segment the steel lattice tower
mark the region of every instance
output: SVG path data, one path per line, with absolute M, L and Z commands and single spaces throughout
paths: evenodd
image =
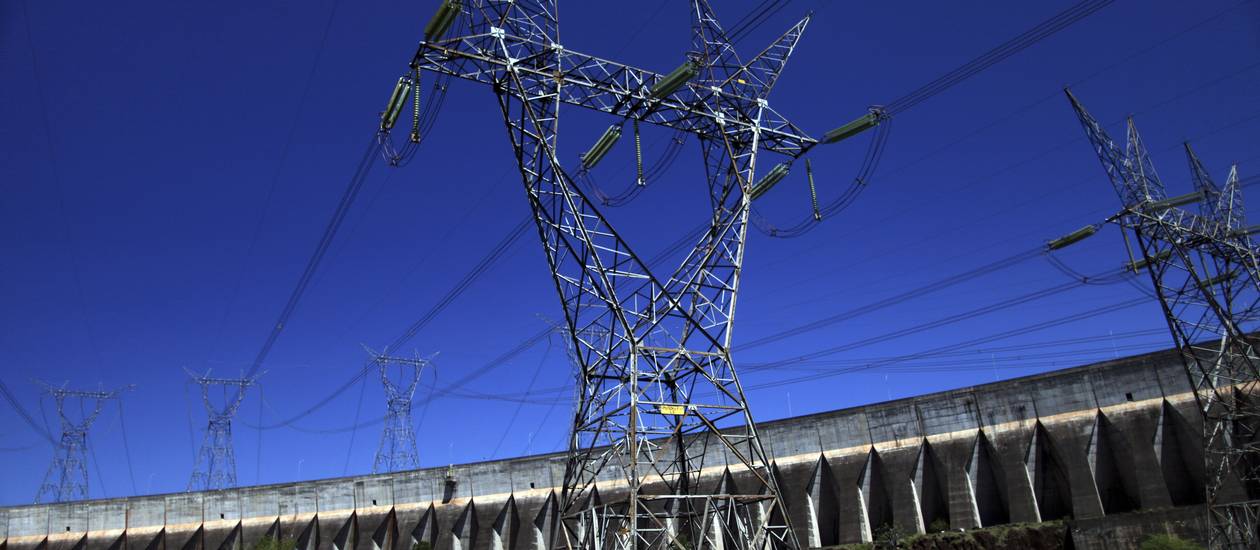
M 188 491 L 216 490 L 237 487 L 236 466 L 231 427 L 231 422 L 244 398 L 247 389 L 257 384 L 257 380 L 262 374 L 247 378 L 212 378 L 207 374 L 202 376 L 189 372 L 192 381 L 199 384 L 208 419 L 207 430 L 195 459 L 194 469 L 188 485 Z M 219 388 L 223 405 L 217 406 L 212 399 L 212 388 Z
M 106 401 L 118 398 L 119 394 L 126 389 L 107 391 L 89 391 L 71 390 L 40 383 L 56 403 L 61 429 L 61 435 L 50 466 L 36 496 L 35 504 L 89 499 L 88 450 L 87 432 L 98 417 Z M 77 401 L 80 414 L 76 418 L 67 412 L 67 400 Z M 91 406 L 85 407 L 89 401 Z
M 371 361 L 378 367 L 387 403 L 387 410 L 381 440 L 374 460 L 373 473 L 384 473 L 419 468 L 417 445 L 412 416 L 412 401 L 422 373 L 425 367 L 429 366 L 429 361 L 418 358 L 393 357 L 369 352 L 372 356 Z M 390 377 L 391 366 L 396 368 L 397 382 Z
M 741 61 L 706 0 L 689 1 L 693 46 L 684 65 L 667 76 L 572 51 L 559 44 L 557 0 L 445 0 L 425 30 L 425 35 L 381 122 L 388 132 L 406 100 L 406 86 L 424 70 L 487 84 L 495 91 L 565 316 L 565 326 L 579 370 L 578 396 L 561 499 L 563 530 L 550 536 L 552 546 L 590 548 L 800 548 L 730 356 L 731 332 L 752 198 L 785 175 L 791 162 L 819 143 L 770 108 L 767 97 L 809 21 L 807 16 L 749 61 Z M 682 263 L 668 275 L 653 273 L 563 167 L 555 145 L 561 104 L 581 106 L 631 121 L 687 131 L 700 139 L 711 207 L 704 215 L 709 227 Z M 787 159 L 759 181 L 755 177 L 760 152 Z M 725 467 L 742 482 L 701 485 L 701 473 L 718 478 Z M 821 141 L 830 143 L 852 134 L 836 130 Z M 872 127 L 880 119 L 873 113 L 857 126 Z M 601 154 L 597 145 L 583 162 Z
M 1191 382 L 1204 417 L 1203 447 L 1207 476 L 1205 486 L 1206 500 L 1212 523 L 1210 549 L 1259 547 L 1260 493 L 1260 404 L 1256 402 L 1260 373 L 1260 358 L 1256 353 L 1253 336 L 1242 325 L 1252 325 L 1260 316 L 1260 262 L 1246 226 L 1236 167 L 1232 169 L 1223 188 L 1216 185 L 1188 144 L 1186 150 L 1196 191 L 1169 199 L 1131 117 L 1127 125 L 1127 146 L 1122 150 L 1069 91 L 1068 96 L 1125 209 L 1108 220 L 1119 225 L 1141 257 L 1130 265 L 1146 268 Z M 1198 203 L 1198 214 L 1180 207 Z

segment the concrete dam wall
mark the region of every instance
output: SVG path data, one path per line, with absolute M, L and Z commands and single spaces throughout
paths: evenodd
M 1134 517 L 1155 515 L 1187 523 L 1206 522 L 1201 504 L 1205 477 L 1201 447 L 1202 419 L 1177 355 L 1166 351 L 974 387 L 759 424 L 800 543 L 813 547 L 868 541 L 882 529 L 895 528 L 914 534 L 942 528 L 963 529 L 1068 518 L 1086 524 L 1098 542 L 1078 541 L 1076 548 L 1126 547 L 1112 525 L 1134 532 Z M 0 550 L 231 550 L 251 548 L 263 537 L 294 539 L 299 550 L 410 550 L 416 542 L 426 542 L 436 550 L 535 550 L 550 547 L 564 465 L 563 453 L 387 474 L 351 477 L 215 491 L 0 508 Z M 726 469 L 722 451 L 712 447 L 702 483 L 738 485 L 749 472 Z M 612 474 L 597 489 L 605 500 L 616 499 L 621 489 Z

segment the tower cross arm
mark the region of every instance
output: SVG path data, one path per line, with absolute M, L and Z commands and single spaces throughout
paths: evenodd
M 797 157 L 819 142 L 792 123 L 766 107 L 765 99 L 738 93 L 742 88 L 734 84 L 718 87 L 688 82 L 669 92 L 653 94 L 653 89 L 672 76 L 638 68 L 510 34 L 504 30 L 491 27 L 488 32 L 435 41 L 421 42 L 412 62 L 414 69 L 445 74 L 494 86 L 498 84 L 507 70 L 514 69 L 521 76 L 525 87 L 541 94 L 555 93 L 559 84 L 559 100 L 564 103 L 720 140 L 723 133 L 733 127 L 759 131 L 759 149 Z
M 1175 207 L 1153 209 L 1142 207 L 1154 203 L 1146 202 L 1134 207 L 1127 208 L 1107 219 L 1108 223 L 1117 223 L 1123 226 L 1138 223 L 1148 225 L 1158 225 L 1172 229 L 1182 244 L 1192 246 L 1212 243 L 1230 253 L 1240 254 L 1244 257 L 1260 254 L 1253 246 L 1246 230 L 1234 229 L 1222 221 Z M 1208 246 L 1205 250 L 1208 254 L 1215 254 L 1218 249 Z

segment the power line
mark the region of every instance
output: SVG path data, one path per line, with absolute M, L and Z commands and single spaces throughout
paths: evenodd
M 821 373 L 752 385 L 747 389 L 764 389 L 832 377 L 844 374 L 866 370 L 914 359 L 936 353 L 953 351 L 972 346 L 1031 333 L 1148 303 L 1148 297 L 1139 297 L 1063 317 L 1037 323 L 987 336 L 911 354 L 889 358 L 864 365 L 835 370 L 830 372 Z M 776 362 L 782 364 L 791 364 L 792 359 Z
M 41 427 L 21 405 L 16 399 L 4 382 L 0 380 L 0 395 L 15 411 L 24 422 L 38 435 L 52 445 L 57 446 L 57 441 L 46 427 Z
M 524 401 L 518 403 L 507 423 L 502 434 L 489 456 L 492 460 L 496 455 L 508 436 L 518 417 L 524 404 Z M 548 338 L 548 344 L 542 355 L 526 388 L 525 392 L 525 396 L 529 396 L 533 389 L 549 357 L 551 346 L 551 342 Z
M 901 113 L 1025 49 L 1096 12 L 1115 0 L 1084 0 L 1075 5 L 934 80 L 890 102 L 883 107 L 883 112 L 889 116 Z M 832 217 L 854 202 L 863 190 L 868 186 L 882 156 L 888 133 L 886 128 L 879 130 L 879 126 L 854 182 L 842 194 L 819 210 L 820 216 L 810 216 L 788 228 L 779 228 L 754 211 L 754 226 L 769 236 L 783 238 L 797 237 L 806 233 L 818 225 L 819 217 Z M 888 126 L 886 120 L 881 126 Z
M 251 259 L 260 237 L 295 136 L 301 116 L 309 97 L 309 93 L 323 55 L 338 6 L 340 0 L 334 0 L 323 28 L 313 61 L 307 75 L 278 155 L 275 168 L 272 174 L 259 216 L 252 233 L 250 241 L 243 258 L 245 264 Z M 227 305 L 219 321 L 212 347 L 221 339 L 224 327 L 239 294 L 244 279 L 246 266 L 242 265 L 227 300 Z
M 768 236 L 780 238 L 789 238 L 801 236 L 819 225 L 812 216 L 806 216 L 793 226 L 782 228 L 776 226 L 763 216 L 754 208 L 752 212 L 753 226 Z M 1201 82 L 1190 88 L 1178 92 L 1169 97 L 1144 107 L 1136 113 L 1156 111 L 1173 102 L 1223 82 L 1260 66 L 1257 62 L 1227 72 L 1214 78 Z M 1057 144 L 1033 156 L 1005 167 L 950 191 L 954 192 L 988 180 L 1078 142 L 1083 138 L 1077 137 Z M 870 185 L 856 185 L 821 209 L 825 218 L 841 211 L 854 201 L 859 193 Z M 892 171 L 889 175 L 905 170 L 949 148 L 1013 115 L 1008 114 L 953 142 Z M 1210 130 L 1196 139 L 1248 122 L 1256 117 L 1248 116 Z M 1056 90 L 1038 101 L 1016 110 L 1015 113 L 1021 113 L 1057 97 L 1060 92 Z M 880 223 L 884 222 L 905 214 L 905 209 L 887 215 Z M 1197 28 L 1219 15 L 1198 23 L 1193 28 Z M 1096 73 L 1077 82 L 1084 82 L 1100 73 Z M 1066 187 L 1055 188 L 1054 192 L 1064 192 Z
M 360 386 L 360 393 L 357 402 L 355 412 L 353 425 L 357 426 L 360 418 L 367 385 L 367 381 L 365 376 Z M 354 446 L 354 442 L 357 436 L 357 430 L 352 430 L 350 442 L 347 445 L 346 455 L 342 475 L 346 475 Z M 261 429 L 258 433 L 262 433 Z
M 504 237 L 467 273 L 430 309 L 387 346 L 386 352 L 398 349 L 412 338 L 442 312 L 488 270 L 533 224 L 532 218 L 526 218 L 519 223 Z
M 1046 247 L 1039 246 L 990 263 L 977 267 L 902 293 L 790 329 L 762 337 L 742 345 L 736 346 L 736 350 L 743 350 L 762 346 L 848 320 L 966 282 L 971 281 L 980 276 L 1009 268 L 1041 255 Z
M 34 42 L 27 2 L 23 0 L 21 4 L 31 62 L 33 82 L 39 104 L 40 121 L 43 127 L 48 149 L 49 169 L 57 202 L 57 207 L 62 219 L 59 226 L 69 252 L 70 269 L 81 320 L 88 344 L 94 355 L 98 366 L 104 369 L 104 362 L 95 335 L 95 331 L 88 313 L 86 295 L 82 279 L 79 244 L 75 236 L 67 206 L 66 194 L 61 175 L 59 160 L 54 142 L 52 129 L 39 61 Z
M 292 315 L 337 233 L 377 157 L 378 146 L 374 135 L 346 188 L 332 216 L 327 223 L 320 240 L 308 261 L 304 270 L 281 311 L 268 336 L 247 372 L 246 377 L 251 377 L 258 372 Z
M 128 474 L 132 489 L 132 494 L 138 494 L 134 473 L 126 427 L 125 422 L 125 417 L 122 405 L 122 399 L 118 399 L 117 403 L 119 411 L 119 417 L 120 427 L 125 456 L 127 464 Z
M 1081 286 L 1085 283 L 1075 280 L 1006 299 L 960 313 L 952 314 L 936 320 L 897 330 L 892 332 L 846 344 L 834 346 L 769 363 L 748 370 L 754 371 L 772 369 L 779 365 L 789 364 L 852 350 L 918 333 L 927 330 L 959 322 L 1006 309 L 1062 293 Z M 1115 276 L 1126 273 L 1125 268 L 1117 268 L 1099 277 Z M 785 337 L 796 334 L 791 331 L 785 331 Z
M 738 21 L 727 34 L 732 43 L 736 43 L 746 37 L 750 32 L 754 31 L 789 4 L 791 0 L 765 0 Z
M 1111 4 L 1115 0 L 1084 0 L 1001 44 L 965 64 L 910 92 L 888 103 L 885 108 L 890 115 L 895 115 L 909 109 L 988 68 L 1078 22 Z

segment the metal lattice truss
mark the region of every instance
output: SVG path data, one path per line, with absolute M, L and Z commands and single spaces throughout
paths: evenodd
M 1127 123 L 1127 147 L 1123 151 L 1069 92 L 1069 97 L 1125 209 L 1109 221 L 1119 224 L 1127 237 L 1131 234 L 1142 257 L 1132 265 L 1147 269 L 1196 393 L 1204 417 L 1203 448 L 1207 468 L 1206 501 L 1213 520 L 1210 548 L 1255 548 L 1260 545 L 1260 442 L 1260 393 L 1260 361 L 1251 332 L 1260 313 L 1260 264 L 1247 227 L 1236 167 L 1231 170 L 1223 188 L 1217 186 L 1190 147 L 1186 146 L 1195 192 L 1169 199 L 1131 119 Z M 1198 214 L 1178 206 L 1198 203 Z
M 373 473 L 384 473 L 419 468 L 418 450 L 412 419 L 412 408 L 413 398 L 423 371 L 430 363 L 425 359 L 397 357 L 374 353 L 369 350 L 371 360 L 378 368 L 386 398 L 387 409 L 381 440 L 374 460 Z M 391 379 L 391 370 L 395 373 Z
M 36 496 L 35 504 L 89 499 L 88 452 L 87 434 L 91 426 L 99 416 L 105 403 L 118 397 L 121 392 L 131 387 L 109 391 L 91 391 L 71 390 L 42 383 L 44 390 L 56 403 L 61 430 L 61 435 L 50 466 Z M 79 410 L 79 415 L 75 416 L 67 412 L 67 401 L 77 402 L 77 406 L 69 408 Z
M 662 98 L 653 97 L 650 91 L 665 75 L 569 50 L 553 41 L 557 25 L 555 0 L 514 2 L 491 0 L 471 1 L 463 14 L 464 25 L 453 32 L 457 36 L 422 42 L 412 62 L 421 69 L 501 87 L 512 83 L 503 80 L 508 73 L 520 81 L 521 90 L 529 97 L 548 96 L 551 100 L 694 133 L 713 140 L 720 140 L 728 125 L 757 130 L 760 136 L 759 148 L 796 157 L 818 143 L 763 102 L 809 20 L 804 19 L 746 65 L 740 65 L 704 0 L 693 3 L 693 19 L 704 28 L 719 31 L 706 39 L 697 39 L 698 53 L 709 60 L 709 74 Z
M 705 0 L 690 1 L 694 50 L 688 54 L 695 74 L 675 90 L 661 83 L 671 77 L 568 50 L 558 43 L 556 0 L 464 0 L 452 31 L 428 37 L 415 54 L 412 67 L 488 84 L 496 92 L 565 315 L 566 331 L 578 369 L 578 396 L 563 490 L 564 529 L 552 539 L 555 546 L 590 548 L 689 548 L 758 549 L 799 548 L 731 359 L 730 340 L 758 152 L 771 152 L 797 158 L 817 142 L 770 108 L 766 98 L 809 20 L 800 21 L 750 61 L 741 62 Z M 563 168 L 556 149 L 557 123 L 562 104 L 582 106 L 619 117 L 693 133 L 701 139 L 710 203 L 709 228 L 678 268 L 664 278 L 652 272 Z M 729 475 L 705 477 L 725 480 L 701 486 L 701 473 L 720 473 L 725 468 L 744 479 L 737 488 Z
M 188 491 L 204 491 L 234 488 L 237 484 L 234 446 L 232 438 L 231 423 L 243 400 L 247 389 L 255 385 L 263 373 L 247 378 L 212 378 L 208 373 L 204 376 L 188 372 L 193 382 L 199 385 L 208 418 L 208 426 L 201 445 L 196 455 L 194 467 L 188 486 Z M 214 388 L 219 388 L 222 405 L 216 405 L 212 395 Z

